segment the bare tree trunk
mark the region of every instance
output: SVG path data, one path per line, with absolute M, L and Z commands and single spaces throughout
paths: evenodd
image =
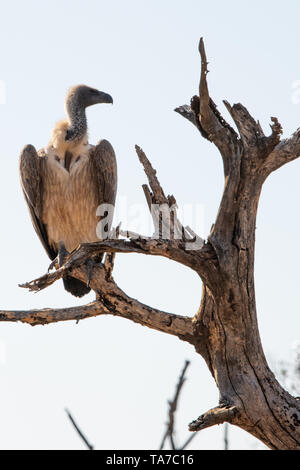
M 214 143 L 220 151 L 224 163 L 225 186 L 217 218 L 206 243 L 201 243 L 197 249 L 190 249 L 191 241 L 200 240 L 188 227 L 182 227 L 173 209 L 172 233 L 181 232 L 183 236 L 169 239 L 151 237 L 147 238 L 133 234 L 129 240 L 117 239 L 83 245 L 73 252 L 62 268 L 24 285 L 32 290 L 40 290 L 51 284 L 68 272 L 82 280 L 86 280 L 86 271 L 83 262 L 92 254 L 108 251 L 106 265 L 95 269 L 91 285 L 97 296 L 97 300 L 89 305 L 67 309 L 46 309 L 39 311 L 0 311 L 0 321 L 23 321 L 33 325 L 105 314 L 117 315 L 166 333 L 178 336 L 181 340 L 188 341 L 205 360 L 220 392 L 218 406 L 202 415 L 189 425 L 192 432 L 217 424 L 229 422 L 247 431 L 259 439 L 272 449 L 300 449 L 300 403 L 280 386 L 268 366 L 262 347 L 257 322 L 254 281 L 255 224 L 258 204 L 262 186 L 269 174 L 300 155 L 300 129 L 289 139 L 280 141 L 281 127 L 276 118 L 272 118 L 272 132 L 269 138 L 265 136 L 260 126 L 240 103 L 232 106 L 224 102 L 237 127 L 239 135 L 221 116 L 209 95 L 207 83 L 207 61 L 202 38 L 200 42 L 201 72 L 199 95 L 192 99 L 191 106 L 181 106 L 175 110 L 195 125 L 203 137 Z M 193 318 L 166 313 L 145 305 L 127 296 L 115 283 L 112 277 L 113 257 L 115 253 L 138 253 L 166 257 L 191 268 L 199 274 L 203 282 L 201 307 Z M 138 155 L 147 175 L 150 187 L 143 185 L 148 205 L 158 204 L 173 208 L 176 202 L 173 196 L 166 197 L 156 177 L 156 173 L 143 151 L 137 146 Z

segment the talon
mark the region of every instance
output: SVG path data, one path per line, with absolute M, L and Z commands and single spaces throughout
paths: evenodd
M 48 268 L 48 273 L 53 269 L 55 268 L 57 270 L 59 267 L 59 261 L 57 256 L 51 263 Z
M 62 242 L 60 242 L 59 247 L 58 254 L 54 260 L 51 263 L 48 268 L 48 273 L 53 269 L 55 268 L 56 270 L 60 268 L 64 263 L 66 258 L 69 254 L 64 245 Z

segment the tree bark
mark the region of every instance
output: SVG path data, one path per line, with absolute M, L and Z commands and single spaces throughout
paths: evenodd
M 300 402 L 281 387 L 268 366 L 261 343 L 257 322 L 254 281 L 255 226 L 259 198 L 263 184 L 269 174 L 300 155 L 300 129 L 288 139 L 280 140 L 282 129 L 276 118 L 272 118 L 271 135 L 265 136 L 259 124 L 241 104 L 231 105 L 225 101 L 225 105 L 236 125 L 238 134 L 223 118 L 209 95 L 207 81 L 207 60 L 202 38 L 199 47 L 201 59 L 201 71 L 199 95 L 192 98 L 191 105 L 180 106 L 176 111 L 196 126 L 202 136 L 216 145 L 223 159 L 225 182 L 224 191 L 215 223 L 205 243 L 188 227 L 183 227 L 177 217 L 175 196 L 166 196 L 159 183 L 155 172 L 143 151 L 138 146 L 136 149 L 149 181 L 143 188 L 149 208 L 154 204 L 172 209 L 172 238 L 164 239 L 159 231 L 164 225 L 163 209 L 162 217 L 155 220 L 156 236 L 147 238 L 125 232 L 128 239 L 110 239 L 97 243 L 82 245 L 73 252 L 62 267 L 22 286 L 34 291 L 43 289 L 67 273 L 86 281 L 87 277 L 84 261 L 93 254 L 107 252 L 105 264 L 95 269 L 90 285 L 96 294 L 96 301 L 86 306 L 67 309 L 44 309 L 40 311 L 0 311 L 0 321 L 22 321 L 33 325 L 73 319 L 78 320 L 91 316 L 109 314 L 120 316 L 188 341 L 205 360 L 219 390 L 219 404 L 191 423 L 190 430 L 197 431 L 213 425 L 228 422 L 240 427 L 264 442 L 271 449 L 300 449 Z M 194 318 L 163 312 L 145 305 L 127 296 L 116 284 L 112 276 L 114 253 L 136 253 L 166 257 L 187 266 L 197 272 L 203 281 L 201 305 Z M 194 241 L 199 242 L 196 249 L 189 248 Z

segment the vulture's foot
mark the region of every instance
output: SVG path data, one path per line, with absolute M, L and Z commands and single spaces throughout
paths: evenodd
M 51 263 L 48 268 L 48 273 L 53 269 L 55 268 L 57 270 L 59 268 L 59 264 L 58 255 Z
M 66 258 L 69 256 L 69 252 L 67 251 L 63 242 L 60 242 L 59 247 L 58 255 L 56 257 L 51 263 L 48 268 L 48 272 L 55 268 L 56 269 L 62 267 L 65 262 Z

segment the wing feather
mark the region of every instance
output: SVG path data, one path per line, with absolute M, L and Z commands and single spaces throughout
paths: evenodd
M 90 154 L 91 175 L 95 193 L 97 198 L 98 206 L 105 203 L 114 206 L 117 192 L 117 164 L 114 150 L 111 144 L 106 140 L 101 140 L 96 146 L 91 149 Z M 109 225 L 108 231 L 112 228 Z
M 26 203 L 27 203 L 34 228 L 50 259 L 54 259 L 57 254 L 53 248 L 49 244 L 46 227 L 42 221 L 42 205 L 43 201 L 42 194 L 43 188 L 42 181 L 44 159 L 38 155 L 35 148 L 31 145 L 27 145 L 21 152 L 19 163 L 19 169 L 22 188 Z

